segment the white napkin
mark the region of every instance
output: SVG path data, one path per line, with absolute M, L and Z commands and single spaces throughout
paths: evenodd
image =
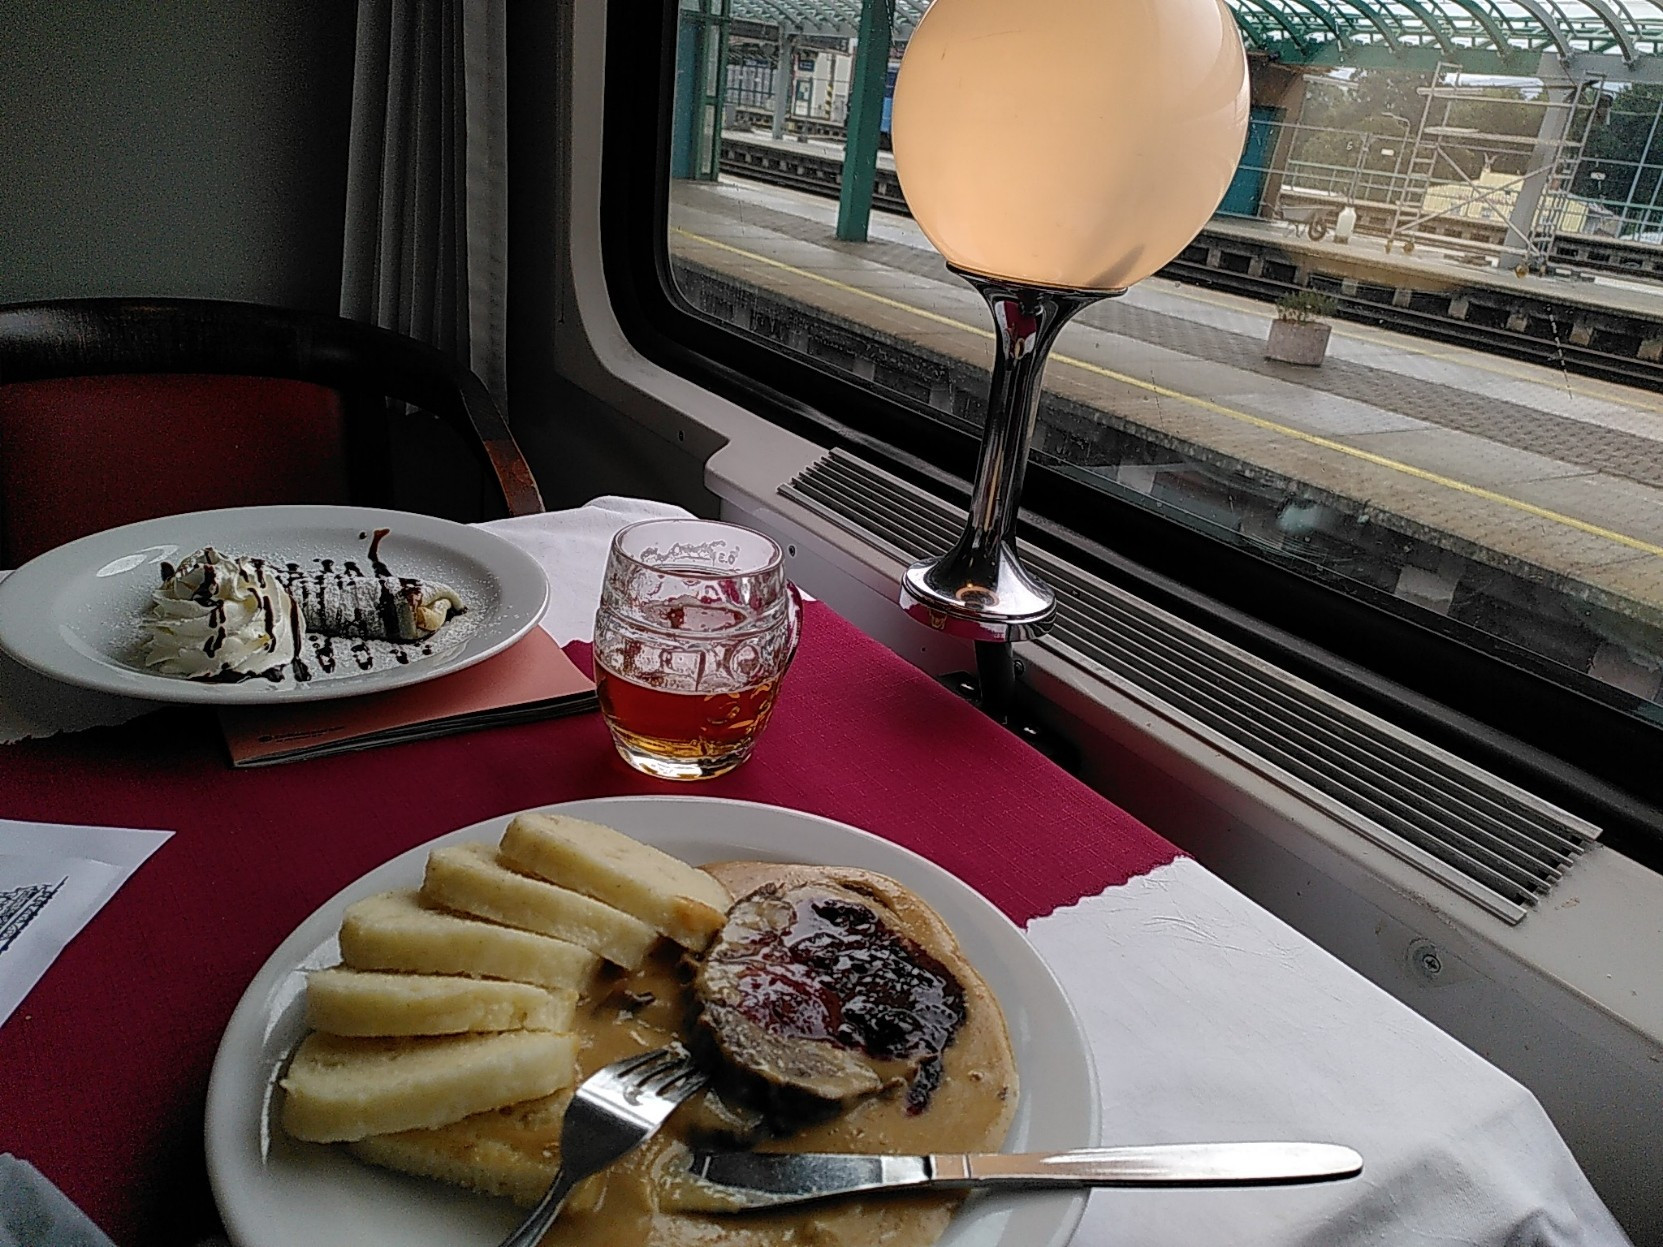
M 1316 1185 L 1232 1190 L 1100 1190 L 1093 1193 L 1074 1247 L 1284 1244 L 1332 1247 L 1418 1243 L 1506 1247 L 1621 1246 L 1629 1242 L 1591 1187 L 1540 1105 L 1526 1089 L 1190 859 L 1183 858 L 1028 924 L 1027 935 L 1060 979 L 1091 1037 L 1102 1099 L 1104 1145 L 1200 1141 L 1298 1140 L 1344 1144 L 1362 1153 L 1365 1168 L 1357 1179 Z
M 0 1247 L 113 1247 L 111 1241 L 53 1184 L 31 1164 L 10 1154 L 0 1154 Z
M 121 724 L 157 707 L 153 704 L 73 687 L 35 673 L 0 652 L 0 744 L 72 730 Z M 10 573 L 0 569 L 0 581 Z
M 0 652 L 0 744 L 103 726 L 116 726 L 159 708 L 159 704 L 74 687 L 38 674 Z
M 581 508 L 485 522 L 478 526 L 497 533 L 531 554 L 548 574 L 551 590 L 550 606 L 541 624 L 560 644 L 592 640 L 596 607 L 600 599 L 605 566 L 612 539 L 621 528 L 643 520 L 689 517 L 691 513 L 677 506 L 639 499 L 602 495 Z

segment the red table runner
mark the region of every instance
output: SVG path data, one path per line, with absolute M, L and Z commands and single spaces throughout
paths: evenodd
M 621 794 L 677 793 L 768 802 L 854 824 L 916 851 L 963 878 L 1020 924 L 1171 860 L 1179 851 L 820 604 L 810 604 L 802 647 L 752 761 L 725 777 L 688 786 L 647 779 L 620 762 L 596 713 L 264 769 L 231 770 L 212 714 L 196 709 L 167 709 L 122 727 L 0 747 L 0 818 L 168 829 L 176 832 L 78 937 L 0 1031 L 0 1147 L 34 1163 L 120 1244 L 191 1244 L 218 1227 L 207 1185 L 202 1138 L 205 1087 L 221 1032 L 249 980 L 279 942 L 316 907 L 361 874 L 412 846 L 484 818 L 561 801 Z M 568 649 L 587 670 L 587 646 Z

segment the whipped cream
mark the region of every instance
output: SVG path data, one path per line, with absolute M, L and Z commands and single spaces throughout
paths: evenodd
M 266 674 L 295 660 L 306 625 L 293 598 L 262 560 L 228 557 L 209 547 L 187 556 L 174 570 L 163 564 L 164 582 L 152 595 L 151 613 L 141 622 L 148 636 L 145 664 L 163 673 L 201 679 L 229 679 Z

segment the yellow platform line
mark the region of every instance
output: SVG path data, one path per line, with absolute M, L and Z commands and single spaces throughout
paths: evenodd
M 1507 495 L 1214 402 L 1060 353 L 1052 355 L 1052 360 L 1158 396 L 1184 403 L 1268 431 L 1534 516 L 1650 555 L 1663 556 L 1663 547 Z M 838 290 L 978 337 L 993 339 L 994 332 L 830 277 L 674 226 L 670 232 L 697 242 Z

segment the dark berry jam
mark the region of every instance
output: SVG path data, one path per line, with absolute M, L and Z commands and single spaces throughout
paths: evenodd
M 827 1041 L 877 1058 L 911 1061 L 917 1071 L 909 1087 L 906 1107 L 911 1114 L 923 1111 L 940 1080 L 940 1057 L 966 1019 L 964 989 L 946 967 L 914 942 L 891 929 L 872 909 L 854 902 L 820 896 L 797 900 L 790 922 L 762 933 L 746 948 L 748 963 L 738 976 L 738 1011 L 756 1025 L 780 1037 Z

